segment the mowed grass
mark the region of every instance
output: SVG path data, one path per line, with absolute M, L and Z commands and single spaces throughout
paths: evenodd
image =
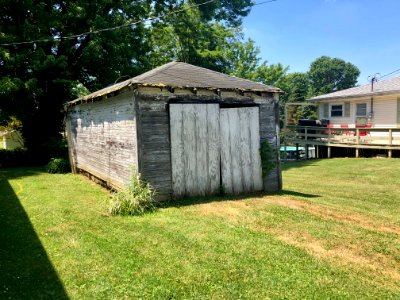
M 277 195 L 257 195 L 180 200 L 158 210 L 154 213 L 139 217 L 111 217 L 105 212 L 110 193 L 83 177 L 75 175 L 52 175 L 30 168 L 0 170 L 0 298 L 49 299 L 256 299 L 400 299 L 400 159 L 333 159 L 285 164 L 283 173 L 284 191 Z

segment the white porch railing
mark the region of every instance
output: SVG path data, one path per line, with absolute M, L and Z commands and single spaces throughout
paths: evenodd
M 284 128 L 284 139 L 285 144 L 301 144 L 306 146 L 311 145 L 320 145 L 330 147 L 335 147 L 356 148 L 356 156 L 358 156 L 358 149 L 387 149 L 389 158 L 392 154 L 392 150 L 400 150 L 400 128 L 332 128 L 305 126 L 286 126 L 286 131 Z M 328 157 L 330 150 L 328 147 Z

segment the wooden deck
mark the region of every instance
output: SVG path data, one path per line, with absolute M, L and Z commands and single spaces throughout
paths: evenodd
M 356 148 L 356 158 L 359 154 L 359 149 L 383 149 L 388 151 L 388 157 L 392 157 L 392 150 L 400 150 L 400 128 L 331 128 L 321 127 L 299 126 L 287 126 L 284 130 L 284 138 L 285 144 L 297 144 L 304 145 L 306 148 L 311 145 L 314 146 L 319 145 L 328 147 L 328 157 L 330 157 L 331 147 Z

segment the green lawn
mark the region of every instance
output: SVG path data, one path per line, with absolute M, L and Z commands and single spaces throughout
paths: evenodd
M 400 159 L 333 159 L 286 164 L 283 171 L 284 191 L 278 195 L 261 195 L 238 198 L 232 197 L 182 200 L 143 217 L 111 217 L 106 214 L 106 204 L 109 193 L 83 177 L 74 175 L 49 175 L 36 168 L 0 169 L 0 299 L 10 299 L 135 299 L 139 298 L 170 299 L 241 299 L 362 299 L 400 298 Z

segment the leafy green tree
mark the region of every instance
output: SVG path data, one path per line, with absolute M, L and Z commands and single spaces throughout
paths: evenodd
M 258 81 L 268 85 L 273 85 L 279 87 L 279 86 L 284 79 L 289 68 L 288 66 L 284 67 L 281 63 L 267 65 L 267 62 L 264 62 L 257 68 L 256 81 Z
M 296 73 L 291 73 L 285 76 L 284 79 L 280 81 L 279 87 L 286 93 L 281 98 L 286 102 L 304 102 L 308 98 L 309 94 L 310 86 L 310 82 L 307 73 L 295 72 Z
M 188 9 L 177 14 L 169 16 L 161 21 L 154 23 L 151 29 L 149 42 L 152 50 L 149 53 L 149 59 L 153 67 L 174 60 L 185 62 L 223 72 L 225 72 L 227 67 L 227 60 L 224 54 L 224 50 L 228 45 L 229 40 L 235 35 L 227 26 L 219 22 L 211 21 L 206 23 L 202 19 L 200 10 Z M 188 5 L 184 5 L 183 8 L 188 8 Z
M 251 80 L 256 80 L 257 76 L 257 69 L 260 63 L 260 50 L 255 45 L 254 41 L 250 39 L 244 42 L 242 39 L 242 35 L 240 31 L 229 41 L 229 44 L 225 47 L 224 51 L 224 55 L 228 62 L 226 73 L 237 77 L 244 78 Z
M 359 69 L 353 64 L 338 58 L 331 58 L 327 56 L 322 56 L 311 63 L 308 75 L 312 86 L 311 94 L 315 96 L 317 95 L 329 93 L 353 87 L 356 85 L 358 76 L 360 75 Z
M 150 8 L 149 3 L 123 0 L 118 2 L 106 1 L 37 1 L 31 0 L 11 1 L 1 0 L 0 4 L 3 9 L 0 21 L 0 44 L 21 42 L 21 44 L 0 47 L 0 109 L 5 113 L 15 116 L 23 122 L 23 131 L 28 147 L 37 147 L 50 137 L 58 136 L 62 130 L 63 113 L 61 111 L 63 103 L 76 97 L 76 88 L 80 83 L 91 90 L 106 86 L 123 74 L 135 75 L 148 67 L 145 54 L 148 50 L 148 46 L 143 44 L 142 38 L 146 30 L 143 23 L 136 26 L 126 26 L 118 30 L 69 37 L 81 32 L 91 32 L 97 29 L 126 24 L 127 20 L 139 19 L 147 16 Z M 33 43 L 23 43 L 31 40 L 39 40 Z
M 281 95 L 280 99 L 281 107 L 280 105 L 281 113 L 281 125 L 283 125 L 284 117 L 284 112 L 285 104 L 288 103 L 298 102 L 299 103 L 305 102 L 309 96 L 310 88 L 310 82 L 307 73 L 295 72 L 287 75 L 278 83 L 278 87 L 282 89 L 284 93 Z M 310 117 L 312 114 L 310 107 L 294 106 L 290 106 L 287 112 L 291 117 L 293 123 L 297 124 L 298 120 Z
M 39 148 L 49 138 L 59 136 L 63 126 L 63 115 L 61 111 L 63 103 L 81 95 L 85 90 L 94 91 L 118 81 L 122 76 L 134 76 L 150 69 L 154 64 L 170 58 L 172 53 L 178 53 L 177 58 L 199 65 L 212 66 L 224 70 L 224 63 L 219 42 L 226 39 L 227 32 L 221 24 L 228 26 L 239 26 L 243 17 L 248 14 L 252 4 L 252 0 L 217 0 L 177 15 L 170 13 L 206 2 L 202 0 L 132 1 L 128 0 L 114 1 L 107 0 L 89 1 L 0 0 L 2 11 L 0 19 L 0 110 L 2 115 L 15 116 L 22 121 L 26 143 L 29 148 Z M 169 48 L 162 44 L 168 41 L 161 35 L 166 31 L 177 37 L 176 42 L 169 44 Z M 161 19 L 130 25 L 130 23 L 163 14 Z M 101 30 L 106 28 L 117 28 L 113 30 Z M 24 43 L 33 40 L 38 41 L 33 43 Z
M 260 51 L 251 38 L 246 41 L 242 41 L 242 34 L 239 30 L 225 48 L 225 57 L 227 58 L 228 66 L 227 73 L 231 75 L 263 83 L 269 85 L 278 85 L 283 78 L 290 67 L 285 67 L 279 63 L 275 65 L 273 64 L 268 65 L 267 61 L 261 62 Z

